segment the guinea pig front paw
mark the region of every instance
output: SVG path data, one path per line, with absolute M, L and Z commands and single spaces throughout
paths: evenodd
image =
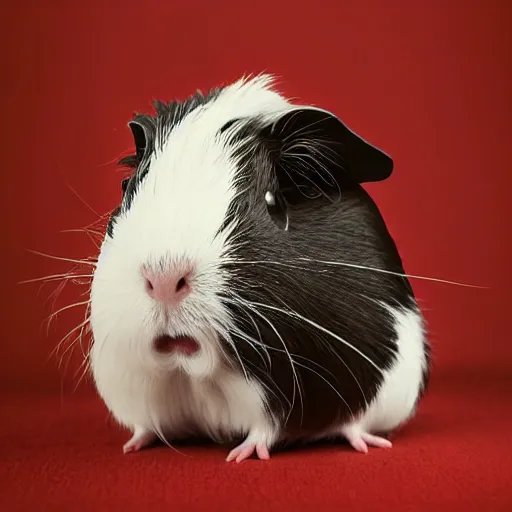
M 237 464 L 250 457 L 255 454 L 261 460 L 266 460 L 270 459 L 270 452 L 269 447 L 272 446 L 275 440 L 275 433 L 269 425 L 266 425 L 251 429 L 244 442 L 232 449 L 226 459 L 226 462 L 236 461 Z
M 234 460 L 239 463 L 246 459 L 250 458 L 254 453 L 261 460 L 266 460 L 270 459 L 269 447 L 271 443 L 269 435 L 265 435 L 262 431 L 252 431 L 242 443 L 230 451 L 226 459 L 227 463 Z
M 342 434 L 356 451 L 367 454 L 369 445 L 370 446 L 381 448 L 391 448 L 392 444 L 390 441 L 382 437 L 370 434 L 353 427 L 350 427 L 342 429 Z
M 265 443 L 259 443 L 252 441 L 246 440 L 231 451 L 226 459 L 227 462 L 234 460 L 238 463 L 252 456 L 256 452 L 258 458 L 262 460 L 267 460 L 270 458 L 269 449 Z
M 136 452 L 154 443 L 157 439 L 157 435 L 153 432 L 142 427 L 135 427 L 134 432 L 131 438 L 128 442 L 124 444 L 123 449 L 123 453 L 126 454 L 132 452 Z

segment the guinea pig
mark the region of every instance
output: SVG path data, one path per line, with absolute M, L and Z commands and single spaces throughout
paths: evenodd
M 136 114 L 129 123 L 134 143 L 133 155 L 120 159 L 131 175 L 122 181 L 122 200 L 110 217 L 96 263 L 91 288 L 91 370 L 98 393 L 117 422 L 132 432 L 123 452 L 138 451 L 160 439 L 164 444 L 204 436 L 217 443 L 232 444 L 227 460 L 266 459 L 281 446 L 330 438 L 345 439 L 355 450 L 366 453 L 369 447 L 391 448 L 388 435 L 413 417 L 426 388 L 430 369 L 430 353 L 425 324 L 395 244 L 379 211 L 362 184 L 386 180 L 393 172 L 392 158 L 359 136 L 331 112 L 311 106 L 293 104 L 277 91 L 271 75 L 258 75 L 180 101 L 154 102 L 154 115 Z

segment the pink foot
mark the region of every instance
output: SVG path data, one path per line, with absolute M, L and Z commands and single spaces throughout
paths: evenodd
M 392 448 L 392 443 L 388 440 L 382 437 L 377 436 L 363 432 L 359 432 L 353 429 L 344 429 L 343 434 L 349 442 L 354 449 L 359 452 L 367 454 L 368 450 L 368 446 L 371 446 L 381 448 Z
M 128 442 L 124 444 L 123 449 L 124 454 L 132 452 L 136 452 L 154 443 L 157 439 L 157 435 L 152 432 L 141 427 L 135 427 L 134 433 L 131 438 Z
M 269 449 L 265 443 L 259 443 L 253 442 L 246 440 L 230 452 L 226 460 L 228 463 L 236 458 L 236 464 L 252 456 L 256 451 L 258 458 L 262 460 L 266 460 L 270 459 Z

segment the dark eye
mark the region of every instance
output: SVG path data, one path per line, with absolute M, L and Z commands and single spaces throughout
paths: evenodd
M 130 178 L 126 178 L 122 180 L 121 185 L 123 193 L 125 193 L 130 180 Z
M 267 207 L 268 212 L 270 216 L 276 225 L 281 229 L 288 232 L 289 224 L 289 219 L 287 210 L 287 206 L 285 201 L 281 194 L 267 191 L 265 195 L 265 200 Z

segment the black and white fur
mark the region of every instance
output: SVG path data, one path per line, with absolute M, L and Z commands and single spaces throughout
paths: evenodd
M 258 76 L 181 102 L 155 103 L 156 115 L 137 115 L 130 124 L 136 147 L 136 154 L 121 161 L 133 169 L 131 178 L 123 182 L 123 201 L 112 215 L 97 263 L 91 291 L 91 323 L 94 339 L 90 361 L 97 390 L 116 420 L 134 433 L 132 440 L 147 444 L 156 436 L 171 441 L 203 434 L 221 443 L 242 439 L 271 449 L 282 443 L 338 436 L 353 440 L 355 435 L 391 432 L 412 416 L 428 379 L 429 353 L 421 315 L 395 246 L 378 209 L 360 184 L 387 179 L 393 170 L 393 160 L 346 128 L 333 114 L 313 107 L 292 105 L 274 90 L 269 76 Z M 146 295 L 140 269 L 144 265 L 176 266 L 185 260 L 193 266 L 192 291 L 177 309 L 167 310 Z M 195 356 L 157 354 L 153 348 L 154 339 L 161 334 L 191 336 L 202 348 Z

